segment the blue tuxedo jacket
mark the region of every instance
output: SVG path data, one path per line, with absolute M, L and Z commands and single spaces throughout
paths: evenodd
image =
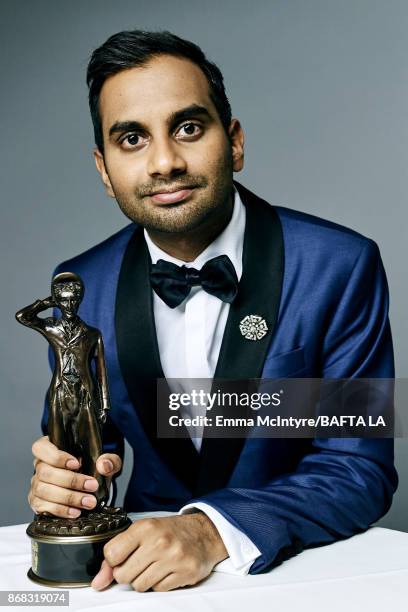
M 187 502 L 202 500 L 215 508 L 254 542 L 262 554 L 253 564 L 249 573 L 257 573 L 310 545 L 328 543 L 365 529 L 387 511 L 398 482 L 393 463 L 393 439 L 216 439 L 204 437 L 200 454 L 189 439 L 158 439 L 156 435 L 156 378 L 163 377 L 154 324 L 151 290 L 148 279 L 150 259 L 141 228 L 132 223 L 85 253 L 61 264 L 55 272 L 74 271 L 83 278 L 86 289 L 79 315 L 88 323 L 103 331 L 112 408 L 104 433 L 104 451 L 123 453 L 123 437 L 128 441 L 134 452 L 134 464 L 124 503 L 127 511 L 177 510 Z M 394 374 L 392 342 L 388 317 L 388 287 L 377 244 L 354 231 L 316 217 L 282 207 L 273 207 L 236 183 L 247 212 L 243 258 L 243 271 L 238 294 L 230 309 L 214 378 L 347 377 L 392 378 Z M 239 321 L 247 314 L 259 314 L 268 322 L 269 332 L 261 341 L 249 342 L 239 332 Z M 46 404 L 41 425 L 46 434 L 48 413 Z

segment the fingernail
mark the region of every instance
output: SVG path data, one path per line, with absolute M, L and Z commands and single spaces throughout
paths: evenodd
M 91 587 L 97 590 L 101 590 L 110 584 L 110 582 L 105 578 L 107 577 L 104 578 L 103 572 L 99 572 L 94 578 L 91 583 Z
M 94 589 L 99 590 L 105 589 L 107 587 L 114 581 L 112 570 L 103 560 L 101 568 L 92 581 L 91 585 Z
M 92 491 L 96 491 L 98 487 L 98 482 L 95 480 L 86 480 L 84 483 L 83 488 L 86 490 Z
M 82 498 L 81 502 L 83 506 L 89 507 L 93 507 L 95 504 L 95 498 L 90 496 L 86 496 Z
M 107 472 L 111 472 L 113 469 L 113 463 L 109 460 L 105 460 L 103 461 L 104 471 Z
M 79 464 L 77 460 L 75 459 L 68 459 L 65 464 L 68 469 L 75 469 L 79 467 Z
M 68 512 L 69 516 L 74 517 L 79 517 L 79 516 L 81 513 L 82 512 L 78 509 L 73 508 L 69 508 Z

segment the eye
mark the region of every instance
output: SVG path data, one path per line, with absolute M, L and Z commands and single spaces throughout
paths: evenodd
M 185 139 L 192 139 L 202 134 L 202 128 L 198 123 L 189 122 L 182 125 L 177 132 L 176 136 Z
M 124 149 L 131 150 L 139 147 L 145 145 L 146 138 L 140 134 L 132 132 L 134 133 L 129 133 L 120 139 L 120 144 Z

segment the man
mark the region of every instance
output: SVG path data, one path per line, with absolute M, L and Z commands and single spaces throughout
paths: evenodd
M 83 319 L 103 331 L 112 404 L 111 422 L 104 435 L 104 453 L 96 463 L 100 472 L 112 477 L 120 471 L 124 435 L 134 450 L 134 466 L 125 500 L 126 510 L 180 510 L 177 516 L 140 521 L 105 545 L 105 560 L 92 585 L 100 590 L 115 580 L 139 590 L 167 590 L 201 581 L 213 568 L 240 573 L 258 573 L 308 546 L 334 541 L 365 529 L 387 511 L 397 485 L 392 440 L 334 439 L 212 439 L 205 435 L 190 439 L 171 440 L 156 437 L 156 378 L 173 378 L 392 377 L 394 372 L 386 279 L 376 243 L 355 232 L 321 219 L 280 207 L 272 207 L 233 180 L 233 173 L 242 170 L 244 137 L 239 121 L 232 118 L 221 74 L 196 46 L 171 34 L 134 31 L 117 33 L 93 53 L 88 69 L 89 99 L 96 141 L 95 162 L 107 191 L 133 223 L 97 246 L 58 267 L 58 271 L 72 271 L 83 277 L 87 292 L 80 308 Z M 75 472 L 79 460 L 57 450 L 44 436 L 33 444 L 36 470 L 28 498 L 33 510 L 65 516 L 94 502 L 95 481 Z M 47 433 L 47 408 L 43 417 L 43 432 Z

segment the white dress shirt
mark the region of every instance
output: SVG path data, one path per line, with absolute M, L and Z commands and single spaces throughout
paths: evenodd
M 216 297 L 207 293 L 199 286 L 194 286 L 185 300 L 178 307 L 170 308 L 153 290 L 153 308 L 157 338 L 162 369 L 172 391 L 189 393 L 194 386 L 194 379 L 201 379 L 199 387 L 203 388 L 205 381 L 210 386 L 215 371 L 230 305 Z M 242 260 L 246 213 L 237 191 L 235 189 L 233 213 L 229 223 L 219 236 L 193 261 L 185 262 L 169 255 L 152 242 L 146 230 L 144 234 L 153 264 L 162 259 L 180 266 L 193 267 L 200 270 L 208 260 L 221 255 L 227 255 L 233 264 L 239 281 L 242 274 Z M 216 526 L 230 557 L 215 566 L 214 570 L 243 575 L 247 574 L 253 562 L 262 553 L 245 534 L 234 526 L 210 505 L 202 502 L 184 505 L 180 510 L 179 514 L 202 510 Z M 192 441 L 199 452 L 201 448 L 202 431 L 195 429 Z M 198 415 L 196 407 L 193 415 L 187 405 L 179 409 L 182 417 Z

